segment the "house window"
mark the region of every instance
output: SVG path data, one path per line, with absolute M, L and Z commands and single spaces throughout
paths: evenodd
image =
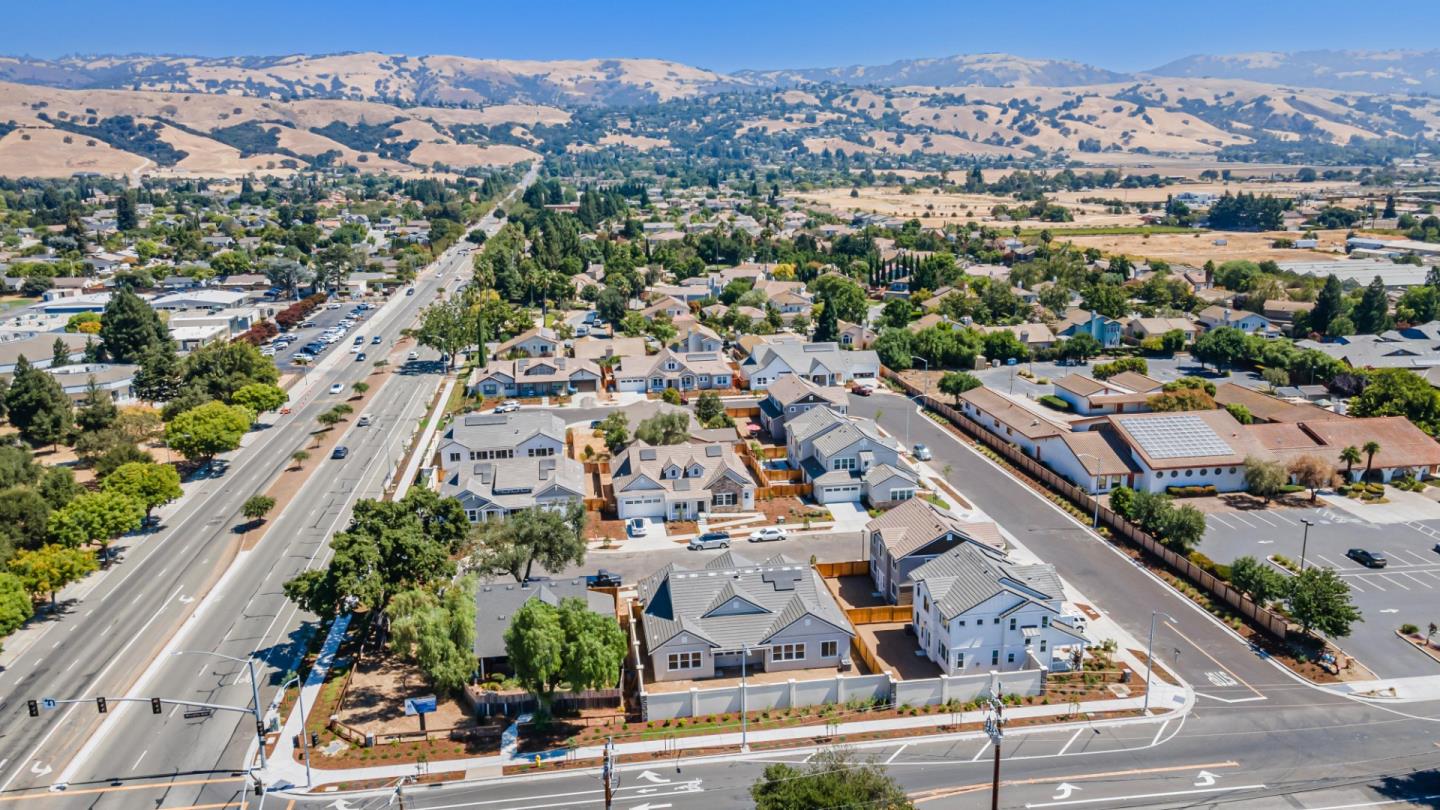
M 961 653 L 957 653 L 956 655 L 955 668 L 963 668 L 965 665 L 965 656 L 963 652 Z
M 840 458 L 832 459 L 832 470 L 854 470 L 856 467 L 856 459 L 853 457 Z
M 450 455 L 450 461 L 455 462 L 459 462 L 461 459 L 461 454 L 458 452 L 451 452 Z
M 999 657 L 999 650 L 992 650 L 991 662 L 991 666 L 998 665 Z
M 837 656 L 838 650 L 838 644 L 835 640 L 821 642 L 821 658 L 833 658 Z
M 1015 652 L 1011 652 L 1007 654 L 1007 663 L 1015 663 Z
M 997 626 L 1000 622 L 1000 618 L 996 616 L 993 620 L 993 624 L 997 624 Z
M 915 489 L 905 488 L 907 489 L 894 489 L 890 490 L 890 501 L 902 501 L 911 499 L 915 497 Z
M 929 605 L 928 595 L 922 596 L 923 611 L 928 612 L 930 608 Z
M 668 655 L 668 670 L 673 671 L 697 669 L 701 666 L 701 652 L 684 652 L 682 653 L 673 653 Z
M 1045 652 L 1047 648 L 1047 642 L 1043 637 L 1040 641 L 1039 648 L 1041 652 Z
M 472 523 L 478 522 L 479 518 L 478 510 L 472 509 L 467 509 L 466 512 L 468 521 Z
M 556 450 L 552 447 L 539 447 L 537 448 L 529 448 L 526 454 L 530 457 L 546 457 L 553 456 Z
M 771 646 L 771 660 L 775 662 L 794 661 L 804 660 L 806 653 L 804 643 L 790 643 Z
M 938 656 L 940 659 L 948 664 L 949 658 L 948 648 L 943 643 L 938 646 Z
M 1009 621 L 1009 630 L 1014 631 L 1017 626 L 1017 620 L 1015 617 L 1011 617 Z
M 1048 616 L 1041 616 L 1041 626 L 1047 628 L 1049 627 L 1050 621 Z
M 714 494 L 713 499 L 714 506 L 735 506 L 737 503 L 737 497 L 735 492 L 721 492 Z
M 966 620 L 961 619 L 957 621 L 957 625 L 961 627 L 962 627 L 966 626 Z

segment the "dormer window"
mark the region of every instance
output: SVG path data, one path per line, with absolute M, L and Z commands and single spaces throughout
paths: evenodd
M 688 472 L 688 477 L 701 477 L 703 474 L 703 468 L 699 465 L 693 465 Z
M 672 479 L 680 477 L 680 472 L 679 468 L 672 465 L 665 468 L 663 474 L 665 478 Z

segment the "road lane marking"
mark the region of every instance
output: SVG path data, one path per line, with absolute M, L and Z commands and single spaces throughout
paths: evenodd
M 1255 695 L 1263 699 L 1264 695 L 1237 675 L 1199 645 L 1185 635 L 1171 622 L 1168 621 L 1164 624 L 1222 670 Z
M 1151 742 L 1150 747 L 1153 747 L 1157 745 L 1166 728 L 1168 727 L 1170 720 L 1168 719 L 1163 723 L 1162 723 Z
M 127 785 L 114 785 L 96 788 L 68 789 L 64 792 L 64 796 L 100 794 L 114 792 L 122 792 L 152 789 L 168 791 L 174 787 L 247 782 L 245 778 L 201 779 L 139 783 Z M 47 788 L 42 792 L 14 795 L 0 796 L 0 803 L 28 801 L 38 799 L 53 799 L 56 795 Z
M 1398 575 L 1403 576 L 1417 583 L 1421 587 L 1427 589 L 1433 588 L 1433 584 L 1421 579 L 1415 575 L 1407 572 L 1397 572 Z
M 1393 579 L 1391 575 L 1383 575 L 1378 575 L 1387 582 L 1396 586 L 1406 591 L 1410 591 L 1409 587 L 1395 579 Z
M 1162 798 L 1180 796 L 1226 792 L 1265 788 L 1264 784 L 1245 785 L 1207 788 L 1198 788 L 1185 790 L 1081 799 L 1030 803 L 1025 804 L 1025 808 L 1037 808 L 1093 804 L 1102 802 L 1115 803 L 1140 799 Z
M 1299 525 L 1299 524 L 1277 513 L 1271 513 L 1270 517 L 1274 518 L 1290 525 Z
M 991 742 L 987 740 L 971 759 L 971 762 L 978 762 L 980 759 L 991 746 Z
M 895 752 L 884 762 L 887 766 L 892 762 L 904 751 L 908 744 L 903 744 L 897 748 Z
M 1344 570 L 1344 566 L 1338 564 L 1329 558 L 1322 555 L 1317 555 L 1317 557 L 1325 562 L 1330 567 L 1342 571 Z
M 1252 514 L 1248 516 L 1263 523 L 1273 528 L 1276 525 L 1263 516 L 1259 514 Z
M 1230 518 L 1237 521 L 1249 528 L 1257 528 L 1242 517 L 1240 515 L 1231 513 Z
M 1210 520 L 1214 520 L 1231 529 L 1236 528 L 1230 524 L 1226 521 L 1218 514 L 1212 514 L 1208 516 Z
M 1085 728 L 1077 728 L 1073 735 L 1069 738 L 1059 751 L 1057 755 L 1064 755 L 1068 749 L 1085 730 Z
M 1231 760 L 1222 762 L 1193 765 L 1162 766 L 1149 768 L 1076 774 L 1054 777 L 1038 777 L 1010 780 L 1002 780 L 1002 787 L 1114 778 L 1130 776 L 1239 767 L 1239 762 Z M 908 794 L 909 798 L 916 804 L 990 788 L 993 782 L 988 781 L 946 788 L 931 789 Z
M 148 753 L 148 749 L 145 749 L 139 756 L 133 765 L 132 765 L 131 771 L 137 770 L 141 762 Z

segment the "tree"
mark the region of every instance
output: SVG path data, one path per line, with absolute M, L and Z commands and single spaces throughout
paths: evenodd
M 1316 299 L 1315 307 L 1311 310 L 1308 321 L 1309 331 L 1323 335 L 1327 334 L 1332 320 L 1345 314 L 1345 306 L 1343 288 L 1337 276 L 1330 273 Z
M 183 495 L 178 472 L 168 464 L 130 462 L 120 466 L 104 479 L 102 486 L 104 491 L 125 496 L 144 507 L 144 517 L 149 518 L 154 509 L 179 498 Z
M 1244 404 L 1231 402 L 1225 405 L 1225 410 L 1239 423 L 1243 425 L 1248 425 L 1253 423 L 1254 419 L 1253 413 Z
M 48 501 L 33 488 L 26 486 L 15 486 L 0 491 L 0 560 L 8 559 L 17 548 L 35 549 L 47 542 L 49 517 L 52 508 Z
M 247 499 L 242 505 L 241 514 L 248 520 L 258 525 L 276 505 L 276 500 L 272 497 L 260 494 L 256 494 Z
M 101 347 L 105 355 L 114 362 L 125 363 L 135 363 L 150 349 L 170 340 L 168 329 L 160 319 L 156 310 L 125 286 L 121 288 L 109 300 L 102 315 L 100 333 Z
M 1302 632 L 1309 634 L 1313 629 L 1331 637 L 1344 637 L 1349 635 L 1352 624 L 1362 620 L 1361 612 L 1350 602 L 1350 586 L 1331 568 L 1307 567 L 1291 580 L 1287 603 L 1290 614 L 1301 626 Z
M 1362 445 L 1361 451 L 1366 455 L 1366 465 L 1364 474 L 1364 478 L 1369 479 L 1372 469 L 1374 456 L 1378 454 L 1381 450 L 1380 444 L 1375 440 L 1371 440 Z
M 542 717 L 548 715 L 553 694 L 563 673 L 565 637 L 558 613 L 552 606 L 538 599 L 530 599 L 516 610 L 504 635 L 507 659 L 517 681 L 537 699 Z
M 835 307 L 822 307 L 811 339 L 815 342 L 837 342 L 839 338 L 838 314 Z
M 464 687 L 475 667 L 474 655 L 476 610 L 475 605 L 476 579 L 471 575 L 448 585 L 438 594 L 431 589 L 418 588 L 396 594 L 385 611 L 390 621 L 390 646 L 405 659 L 415 662 L 436 690 L 443 693 L 455 692 Z
M 119 231 L 131 231 L 139 228 L 139 219 L 135 191 L 128 191 L 119 195 L 116 199 L 116 226 Z
M 34 615 L 34 604 L 21 579 L 11 572 L 0 572 L 0 639 L 8 635 L 20 627 Z
M 476 525 L 471 532 L 470 544 L 474 549 L 470 564 L 474 569 L 492 575 L 509 575 L 519 583 L 530 579 L 535 563 L 548 573 L 557 573 L 572 564 L 582 564 L 585 558 L 586 546 L 582 533 L 585 517 L 584 508 L 573 503 L 562 512 L 537 506 L 515 512 L 502 521 L 489 521 Z
M 907 330 L 891 328 L 881 331 L 872 347 L 884 365 L 897 372 L 912 368 L 912 341 L 914 336 Z
M 627 640 L 614 615 L 604 615 L 592 612 L 582 599 L 572 597 L 562 600 L 558 608 L 559 620 L 565 640 L 562 656 L 562 674 L 571 691 L 614 687 L 618 684 L 627 648 Z
M 220 402 L 208 402 L 176 416 L 166 428 L 166 440 L 168 445 L 191 461 L 199 460 L 208 461 L 218 454 L 231 451 L 239 447 L 241 439 L 254 423 L 253 413 L 245 407 L 226 405 Z
M 1246 336 L 1241 330 L 1231 327 L 1219 327 L 1205 332 L 1196 339 L 1191 353 L 1203 363 L 1208 363 L 1217 367 L 1231 364 L 1245 357 L 1248 351 Z
M 1342 449 L 1339 455 L 1339 460 L 1346 464 L 1344 476 L 1347 482 L 1353 480 L 1353 466 L 1361 461 L 1361 451 L 1352 445 Z
M 876 810 L 911 810 L 914 806 L 898 783 L 887 775 L 883 767 L 871 761 L 856 760 L 847 749 L 829 748 L 820 750 L 807 764 L 799 768 L 786 764 L 774 764 L 767 766 L 760 780 L 750 787 L 756 810 L 829 810 L 833 808 L 872 808 Z
M 1122 357 L 1107 363 L 1098 364 L 1092 368 L 1092 374 L 1096 379 L 1104 380 L 1123 372 L 1132 372 L 1140 374 L 1148 374 L 1148 362 L 1142 357 Z
M 613 326 L 618 326 L 626 314 L 626 296 L 614 287 L 607 287 L 599 293 L 595 305 L 598 316 Z
M 681 411 L 671 411 L 659 413 L 641 422 L 637 427 L 635 434 L 637 439 L 651 445 L 671 445 L 683 443 L 688 439 L 690 431 L 690 421 L 688 413 Z
M 298 450 L 291 454 L 291 459 L 295 464 L 296 469 L 303 469 L 303 465 L 310 457 L 310 453 L 304 450 Z
M 1288 471 L 1295 479 L 1298 484 L 1310 490 L 1310 499 L 1312 503 L 1316 501 L 1319 489 L 1329 486 L 1333 483 L 1335 476 L 1335 469 L 1331 463 L 1315 455 L 1304 455 L 1291 462 Z
M 1151 411 L 1158 412 L 1171 412 L 1205 410 L 1212 410 L 1218 407 L 1214 399 L 1202 389 L 1196 388 L 1180 388 L 1153 395 L 1147 399 L 1147 404 Z
M 363 396 L 370 388 L 369 383 L 362 381 L 352 383 L 351 389 L 356 396 L 359 397 Z
M 48 532 L 51 542 L 74 549 L 94 542 L 101 547 L 103 555 L 110 542 L 121 535 L 139 528 L 144 515 L 144 506 L 132 497 L 111 490 L 79 495 L 61 509 L 51 513 L 48 524 Z
M 278 410 L 285 405 L 288 400 L 288 394 L 277 385 L 257 382 L 248 384 L 236 390 L 231 396 L 230 404 L 245 407 L 255 414 Z
M 1362 334 L 1379 334 L 1389 329 L 1392 323 L 1389 313 L 1389 302 L 1386 287 L 1381 277 L 1377 275 L 1367 286 L 1352 314 L 1357 333 Z
M 166 340 L 149 347 L 140 355 L 133 383 L 134 394 L 140 399 L 149 402 L 167 402 L 177 396 L 181 383 L 180 361 L 172 341 Z
M 1064 357 L 1084 362 L 1097 355 L 1103 350 L 1103 346 L 1089 333 L 1082 332 L 1066 340 L 1060 345 L 1061 355 Z
M 967 372 L 946 372 L 939 381 L 938 386 L 939 391 L 952 396 L 958 405 L 961 394 L 981 386 L 984 384 L 975 376 Z
M 1267 503 L 1281 492 L 1287 481 L 1286 471 L 1280 463 L 1249 455 L 1244 461 L 1244 478 L 1248 492 L 1264 499 Z
M 62 338 L 57 337 L 52 345 L 52 359 L 51 366 L 55 368 L 63 367 L 69 364 L 70 351 L 69 347 Z
M 44 468 L 33 460 L 33 456 L 28 448 L 16 445 L 0 445 L 0 487 L 10 487 L 34 484 L 44 472 Z
M 17 361 L 11 385 L 6 395 L 6 404 L 11 424 L 17 428 L 22 439 L 32 446 L 55 445 L 69 432 L 72 418 L 72 404 L 53 376 L 32 366 L 22 354 Z
M 697 417 L 702 424 L 709 426 L 718 419 L 726 415 L 724 406 L 718 395 L 711 391 L 702 392 L 697 401 L 695 411 Z
M 1427 433 L 1434 435 L 1440 431 L 1440 393 L 1423 378 L 1411 370 L 1402 368 L 1383 368 L 1368 373 L 1368 385 L 1350 400 L 1349 413 L 1360 417 L 1383 416 L 1404 416 Z
M 416 335 L 420 344 L 434 349 L 449 357 L 451 366 L 457 362 L 459 353 L 471 343 L 475 333 L 475 327 L 467 306 L 460 300 L 452 300 L 427 307 Z
M 1247 593 L 1259 605 L 1263 606 L 1284 595 L 1287 585 L 1286 577 L 1267 563 L 1247 555 L 1234 560 L 1230 567 L 1231 583 L 1237 588 Z
M 605 443 L 612 453 L 617 452 L 629 441 L 629 429 L 628 416 L 622 411 L 615 411 L 608 414 L 601 422 L 598 429 L 602 431 Z
M 896 328 L 906 328 L 914 317 L 914 307 L 905 299 L 896 298 L 889 301 L 883 306 L 879 319 L 879 324 L 885 327 Z
M 233 405 L 233 395 L 248 385 L 258 383 L 274 385 L 279 381 L 278 371 L 272 359 L 262 355 L 257 347 L 246 340 L 229 343 L 212 343 L 195 350 L 185 357 L 181 364 L 182 387 L 176 398 L 165 407 L 167 419 L 210 399 Z
M 45 545 L 38 549 L 19 551 L 7 564 L 10 572 L 20 580 L 25 590 L 34 598 L 47 594 L 53 606 L 57 591 L 97 569 L 98 565 L 94 554 L 85 550 L 58 545 Z
M 93 376 L 89 380 L 86 393 L 79 403 L 79 408 L 75 415 L 75 426 L 83 432 L 91 432 L 109 429 L 118 417 L 119 411 L 110 395 L 100 390 Z
M 1158 519 L 1158 533 L 1166 544 L 1183 554 L 1187 554 L 1199 544 L 1203 538 L 1206 527 L 1204 515 L 1193 506 L 1185 505 L 1176 508 L 1167 503 L 1167 509 L 1163 510 Z
M 1274 367 L 1266 367 L 1262 373 L 1262 377 L 1271 388 L 1273 390 L 1290 384 L 1290 375 L 1286 369 Z
M 850 279 L 834 275 L 825 275 L 815 280 L 812 285 L 816 302 L 824 304 L 827 309 L 832 307 L 837 319 L 855 323 L 865 323 L 867 304 L 864 290 L 856 283 Z

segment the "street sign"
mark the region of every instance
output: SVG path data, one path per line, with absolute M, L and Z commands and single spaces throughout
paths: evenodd
M 410 716 L 435 712 L 437 707 L 437 699 L 435 695 L 430 695 L 421 697 L 405 699 L 404 706 L 405 715 Z
M 209 717 L 213 714 L 213 710 L 209 708 L 200 708 L 184 712 L 183 715 L 184 719 L 193 719 Z
M 53 710 L 57 708 L 58 704 L 57 700 L 53 698 L 42 698 L 41 702 L 41 708 L 48 710 Z

